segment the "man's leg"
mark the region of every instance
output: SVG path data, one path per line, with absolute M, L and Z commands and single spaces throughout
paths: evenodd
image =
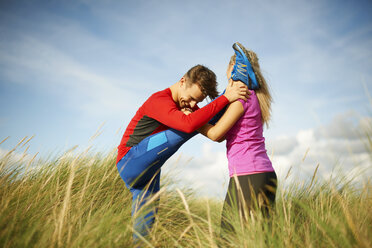
M 128 187 L 140 188 L 147 185 L 164 163 L 188 140 L 198 133 L 196 132 L 189 134 L 174 129 L 170 129 L 150 136 L 141 141 L 140 143 L 130 149 L 129 151 L 117 164 L 120 175 Z
M 140 241 L 139 235 L 145 237 L 151 228 L 155 220 L 155 215 L 157 211 L 158 200 L 153 201 L 149 205 L 149 201 L 160 189 L 160 170 L 153 179 L 149 185 L 144 188 L 131 188 L 130 190 L 132 194 L 133 198 L 132 203 L 132 208 L 133 230 L 134 228 L 133 239 L 135 243 Z
M 130 150 L 117 164 L 118 170 L 127 187 L 131 191 L 133 196 L 132 215 L 135 215 L 144 206 L 151 195 L 159 191 L 160 186 L 160 171 L 161 167 L 169 157 L 170 157 L 188 140 L 198 133 L 196 132 L 189 134 L 178 131 L 173 129 L 169 129 L 159 133 L 149 136 L 133 147 Z M 144 237 L 154 221 L 154 214 L 156 211 L 156 205 L 155 210 L 147 212 L 145 216 L 134 219 L 134 230 Z M 135 233 L 133 238 L 138 238 Z

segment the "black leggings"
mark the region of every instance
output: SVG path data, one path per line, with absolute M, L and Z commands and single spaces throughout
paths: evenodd
M 239 218 L 248 219 L 251 210 L 261 210 L 264 216 L 268 216 L 271 208 L 274 206 L 277 184 L 277 177 L 275 172 L 266 172 L 262 173 L 232 177 L 230 179 L 228 189 L 223 207 L 221 221 L 221 234 L 226 231 L 230 232 L 234 231 L 233 224 L 234 226 L 234 216 Z

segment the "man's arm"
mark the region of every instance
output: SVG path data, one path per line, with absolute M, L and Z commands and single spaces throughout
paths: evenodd
M 204 107 L 197 110 L 189 115 L 185 115 L 184 113 L 179 110 L 177 106 L 171 98 L 167 97 L 163 97 L 155 101 L 148 105 L 149 113 L 148 112 L 149 117 L 153 118 L 158 121 L 165 125 L 175 129 L 183 132 L 190 133 L 202 126 L 206 123 L 217 113 L 225 106 L 229 103 L 228 99 L 224 96 L 220 96 L 215 100 L 210 103 Z
M 240 99 L 247 100 L 249 93 L 247 86 L 242 83 L 230 81 L 228 86 L 226 89 L 225 94 L 219 97 L 204 107 L 188 115 L 186 115 L 179 110 L 175 102 L 170 98 L 165 96 L 155 100 L 148 104 L 148 113 L 149 117 L 153 118 L 165 125 L 175 129 L 183 132 L 190 133 L 196 130 L 205 124 L 224 107 L 230 102 Z

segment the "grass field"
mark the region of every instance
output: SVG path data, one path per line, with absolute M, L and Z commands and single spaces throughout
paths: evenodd
M 115 166 L 115 152 L 107 154 L 68 151 L 59 157 L 45 161 L 15 155 L 11 152 L 0 157 L 0 247 L 131 247 L 131 196 L 119 175 Z M 221 239 L 219 235 L 220 216 L 223 202 L 210 199 L 196 197 L 190 189 L 167 190 L 163 187 L 160 196 L 157 220 L 151 234 L 144 242 L 147 247 L 324 247 L 372 247 L 372 186 L 370 181 L 361 188 L 354 187 L 352 183 L 341 177 L 331 181 L 319 181 L 314 173 L 313 179 L 307 184 L 294 184 L 284 189 L 279 186 L 275 210 L 269 223 L 258 215 L 252 215 L 248 222 L 236 221 L 235 226 L 237 231 L 226 239 Z M 172 181 L 165 177 L 163 184 L 172 185 Z M 372 143 L 369 135 L 369 150 Z M 23 140 L 19 146 L 27 142 Z

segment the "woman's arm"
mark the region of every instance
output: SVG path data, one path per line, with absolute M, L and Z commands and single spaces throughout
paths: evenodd
M 239 101 L 235 101 L 229 105 L 224 114 L 220 119 L 215 125 L 207 124 L 203 126 L 197 130 L 199 132 L 210 139 L 214 141 L 222 141 L 225 135 L 239 119 L 243 114 L 244 113 L 244 109 L 242 103 Z

